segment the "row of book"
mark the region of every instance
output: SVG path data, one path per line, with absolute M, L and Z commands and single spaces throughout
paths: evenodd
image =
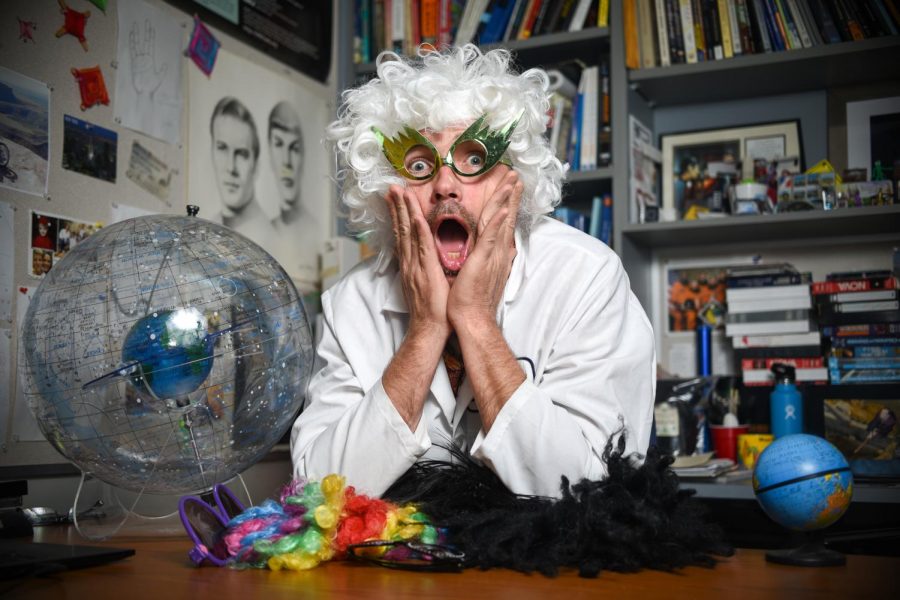
M 568 163 L 571 171 L 587 171 L 610 165 L 612 159 L 610 79 L 608 66 L 605 62 L 599 65 L 593 65 L 565 71 L 579 80 L 577 86 L 562 69 L 548 69 L 552 93 L 548 132 L 550 144 L 559 159 Z
M 724 59 L 742 55 L 784 51 L 900 33 L 900 0 L 623 0 L 627 67 L 635 69 Z
M 611 243 L 613 219 L 612 208 L 613 202 L 611 194 L 605 194 L 593 197 L 591 211 L 589 215 L 573 207 L 561 206 L 556 209 L 552 216 L 556 219 L 599 239 L 611 247 Z
M 898 298 L 898 279 L 889 271 L 837 273 L 827 275 L 826 280 L 813 282 L 810 273 L 799 273 L 788 263 L 731 270 L 726 279 L 726 335 L 731 337 L 736 361 L 745 385 L 771 385 L 773 381 L 772 366 L 779 362 L 794 365 L 798 383 L 827 383 L 838 384 L 900 381 L 900 302 Z
M 430 44 L 437 47 L 460 45 L 471 42 L 484 45 L 527 39 L 534 36 L 563 31 L 577 31 L 590 27 L 607 27 L 609 17 L 609 0 L 356 0 L 354 30 L 354 60 L 357 64 L 372 62 L 380 51 L 390 49 L 402 54 L 413 55 L 420 44 Z

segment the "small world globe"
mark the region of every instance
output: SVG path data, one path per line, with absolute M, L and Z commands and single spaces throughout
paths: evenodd
M 222 226 L 193 216 L 156 215 L 127 220 L 102 229 L 73 248 L 44 278 L 31 301 L 24 321 L 21 343 L 23 377 L 27 401 L 46 439 L 64 456 L 85 472 L 111 485 L 136 492 L 178 494 L 205 490 L 236 475 L 263 458 L 287 431 L 301 407 L 312 364 L 312 336 L 307 314 L 292 281 L 279 264 L 254 242 Z
M 806 434 L 794 434 L 779 438 L 769 445 L 760 455 L 754 468 L 752 481 L 757 500 L 766 514 L 776 522 L 787 528 L 798 531 L 813 531 L 827 527 L 840 518 L 850 505 L 853 489 L 853 478 L 847 460 L 834 446 L 823 438 Z

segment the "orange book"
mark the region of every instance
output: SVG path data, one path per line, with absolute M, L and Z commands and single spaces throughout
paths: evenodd
M 433 45 L 437 43 L 440 5 L 440 0 L 422 0 L 420 8 L 420 31 L 422 43 L 429 43 Z
M 625 44 L 626 66 L 631 69 L 638 69 L 640 65 L 637 24 L 636 4 L 636 0 L 623 0 L 623 15 L 625 39 Z

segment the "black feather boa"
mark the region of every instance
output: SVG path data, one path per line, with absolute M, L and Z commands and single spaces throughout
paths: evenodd
M 719 527 L 704 520 L 704 507 L 693 497 L 693 490 L 680 490 L 677 477 L 669 468 L 673 459 L 651 447 L 643 463 L 624 455 L 625 440 L 621 434 L 607 444 L 604 455 L 609 477 L 599 481 L 583 480 L 573 485 L 562 476 L 561 499 L 518 495 L 510 492 L 492 471 L 461 452 L 452 450 L 453 461 L 425 461 L 417 463 L 382 496 L 396 503 L 416 502 L 437 526 L 448 529 L 451 544 L 466 553 L 466 566 L 484 568 L 501 567 L 553 576 L 562 567 L 576 568 L 582 577 L 596 577 L 603 569 L 630 573 L 644 568 L 670 570 L 690 565 L 715 566 L 715 556 L 730 556 L 733 552 Z

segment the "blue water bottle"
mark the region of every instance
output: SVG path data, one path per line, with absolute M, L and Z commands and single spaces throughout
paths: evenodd
M 775 376 L 775 387 L 770 396 L 770 407 L 771 431 L 775 439 L 789 434 L 802 433 L 803 429 L 803 407 L 802 396 L 795 384 L 795 370 L 793 366 L 781 363 L 776 363 L 771 368 Z

